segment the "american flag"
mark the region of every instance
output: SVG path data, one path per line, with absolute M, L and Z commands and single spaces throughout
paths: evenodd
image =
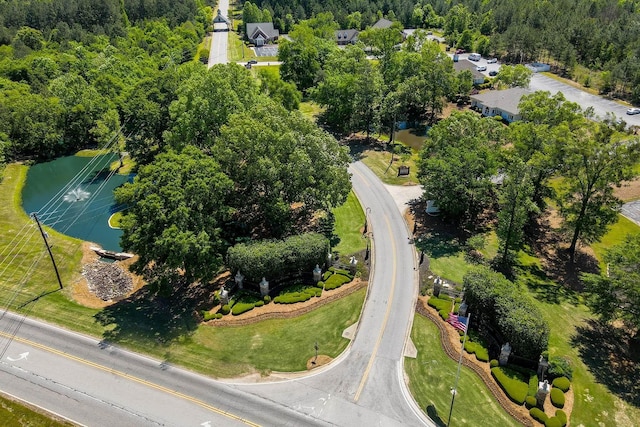
M 457 329 L 466 332 L 468 324 L 468 317 L 459 316 L 453 313 L 450 313 L 448 318 L 447 321 L 449 323 Z

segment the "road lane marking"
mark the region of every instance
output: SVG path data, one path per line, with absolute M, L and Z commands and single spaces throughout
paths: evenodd
M 391 289 L 390 296 L 387 303 L 387 309 L 385 313 L 381 330 L 366 368 L 358 388 L 354 397 L 354 402 L 358 401 L 365 385 L 374 362 L 386 328 L 389 316 L 390 316 L 396 282 L 396 273 L 397 269 L 396 256 L 396 247 L 395 242 L 393 239 L 393 235 L 388 217 L 385 214 L 385 220 L 391 237 L 392 257 L 393 261 L 392 276 Z
M 236 415 L 210 405 L 203 401 L 185 394 L 123 372 L 110 368 L 104 366 L 59 350 L 46 346 L 42 344 L 19 337 L 16 337 L 0 331 L 0 336 L 49 352 L 94 368 L 138 383 L 157 390 L 191 402 L 213 412 L 231 419 L 241 422 L 250 426 L 258 427 L 260 425 Z

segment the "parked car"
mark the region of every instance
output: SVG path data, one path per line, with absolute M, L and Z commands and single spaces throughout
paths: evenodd
M 485 66 L 480 66 L 476 67 L 476 70 L 480 72 L 488 70 L 487 69 L 487 67 Z
M 479 61 L 481 59 L 481 55 L 478 53 L 470 53 L 468 57 L 469 60 L 472 61 Z
M 490 58 L 492 59 L 488 59 L 487 62 L 489 64 L 497 63 L 497 58 Z
M 250 59 L 248 62 L 248 64 L 252 64 L 253 65 L 258 63 L 259 62 L 255 59 Z
M 627 115 L 633 115 L 640 114 L 640 108 L 635 108 L 629 108 L 626 112 Z
M 493 70 L 489 72 L 489 76 L 493 77 L 497 75 L 498 73 L 498 71 L 494 70 Z
M 457 49 L 455 53 L 458 54 L 462 54 L 466 52 L 465 49 L 460 49 L 462 48 L 458 49 Z

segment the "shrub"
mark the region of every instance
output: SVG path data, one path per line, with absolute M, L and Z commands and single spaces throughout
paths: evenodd
M 224 315 L 230 314 L 229 313 L 231 309 L 229 305 L 228 304 L 221 306 L 220 313 Z
M 562 427 L 562 423 L 561 422 L 556 416 L 549 418 L 544 422 L 545 426 L 546 427 Z
M 563 427 L 566 426 L 568 419 L 567 421 L 567 416 L 565 412 L 561 410 L 556 410 L 555 415 L 555 417 L 559 419 Z
M 263 299 L 264 303 L 267 304 L 270 302 L 271 302 L 271 297 L 269 295 L 265 295 Z
M 551 378 L 555 378 L 563 376 L 570 380 L 572 379 L 573 368 L 568 360 L 564 358 L 560 357 L 551 357 L 549 360 L 549 364 L 548 373 Z
M 259 307 L 264 306 L 265 302 L 262 300 L 259 301 L 255 303 L 255 307 Z
M 219 318 L 219 317 L 216 317 L 220 314 L 219 313 L 212 313 L 207 311 L 203 311 L 205 312 L 202 312 L 204 321 L 208 321 L 210 320 Z M 220 319 L 222 316 L 220 315 Z
M 292 236 L 283 241 L 262 241 L 238 244 L 228 249 L 227 255 L 228 259 L 228 265 L 232 271 L 241 271 L 249 281 L 259 282 L 262 277 L 279 277 L 302 271 L 312 271 L 316 264 L 322 264 L 325 260 L 328 241 L 322 234 L 313 233 Z
M 323 289 L 325 285 L 325 282 L 321 280 L 322 281 L 319 281 L 314 285 L 318 288 Z
M 237 302 L 232 308 L 232 315 L 239 315 L 251 310 L 255 307 L 254 303 L 249 303 Z
M 491 368 L 491 373 L 506 394 L 511 400 L 520 405 L 524 403 L 528 390 L 528 384 L 510 376 L 500 367 Z
M 441 310 L 445 310 L 448 312 L 451 310 L 452 306 L 451 300 L 447 298 L 447 299 L 439 297 L 430 297 L 428 301 L 428 305 L 435 308 L 435 309 L 439 311 Z
M 216 319 L 220 319 L 224 316 L 220 313 L 215 313 L 214 318 Z
M 344 275 L 340 274 L 334 274 L 325 282 L 324 286 L 325 290 L 332 290 L 337 288 L 341 286 L 346 283 L 350 282 L 351 280 L 350 278 Z
M 326 281 L 332 274 L 333 276 L 333 271 L 329 270 L 325 272 L 322 277 L 322 281 Z
M 448 319 L 449 315 L 449 311 L 445 309 L 441 309 L 443 310 L 439 310 L 439 314 L 442 319 L 446 321 Z
M 532 408 L 537 406 L 537 401 L 536 397 L 532 396 L 527 396 L 525 400 L 525 404 L 528 409 Z
M 490 362 L 490 366 L 491 368 L 498 367 L 499 365 L 499 361 L 495 359 L 492 359 Z
M 484 362 L 488 362 L 489 360 L 488 350 L 479 343 L 471 340 L 467 340 L 464 347 L 467 352 L 471 354 L 475 354 L 477 360 Z
M 538 381 L 538 377 L 536 373 L 534 373 L 530 375 L 529 380 L 528 392 L 528 396 L 536 396 L 538 389 L 539 382 Z
M 550 398 L 553 405 L 558 408 L 563 408 L 565 403 L 565 397 L 563 391 L 558 388 L 552 388 L 550 394 Z
M 351 272 L 347 270 L 335 268 L 336 267 L 330 267 L 329 270 L 335 274 L 340 274 L 348 277 L 351 279 L 355 278 L 354 277 L 352 273 L 351 275 Z
M 552 383 L 553 387 L 555 387 L 561 390 L 566 393 L 569 390 L 570 386 L 570 382 L 568 378 L 564 377 L 559 377 L 554 379 Z
M 540 409 L 536 407 L 532 408 L 531 408 L 529 412 L 531 417 L 543 424 L 548 420 L 548 416 Z

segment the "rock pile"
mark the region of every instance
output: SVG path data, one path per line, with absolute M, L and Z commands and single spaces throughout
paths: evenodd
M 133 281 L 119 265 L 115 263 L 107 263 L 100 261 L 95 261 L 89 264 L 85 264 L 83 268 L 83 275 L 87 280 L 89 290 L 102 300 L 107 301 L 124 296 L 133 290 Z

